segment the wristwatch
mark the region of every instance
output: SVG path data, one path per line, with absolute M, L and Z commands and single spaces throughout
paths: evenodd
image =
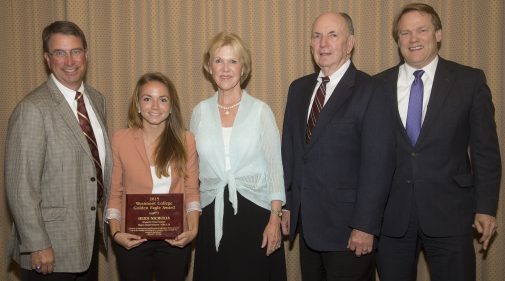
M 283 211 L 281 210 L 273 210 L 272 208 L 271 213 L 280 218 L 282 218 L 283 214 Z

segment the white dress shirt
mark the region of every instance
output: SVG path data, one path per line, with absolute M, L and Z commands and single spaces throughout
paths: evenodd
M 103 132 L 101 126 L 91 105 L 91 102 L 88 98 L 83 84 L 82 82 L 78 91 L 83 94 L 86 109 L 95 137 L 97 144 L 101 166 L 104 167 L 105 156 L 105 144 Z M 69 105 L 74 113 L 78 123 L 77 106 L 77 102 L 75 99 L 76 91 L 68 88 L 59 82 L 53 74 L 49 75 L 51 77 Z
M 401 119 L 404 127 L 406 126 L 406 123 L 411 86 L 415 78 L 413 74 L 416 69 L 405 63 L 399 67 L 399 71 L 397 85 L 397 94 L 398 108 Z M 421 78 L 423 82 L 424 89 L 423 94 L 422 119 L 423 124 L 426 113 L 429 100 L 430 99 L 433 82 L 439 58 L 438 59 L 438 55 L 434 60 L 421 69 L 425 71 Z
M 347 60 L 340 68 L 331 75 L 329 76 L 330 80 L 326 85 L 326 92 L 324 104 L 325 105 L 327 101 L 328 101 L 339 82 L 345 73 L 348 69 L 351 63 L 351 60 Z M 320 70 L 318 77 L 318 82 L 315 87 L 312 95 L 310 104 L 309 105 L 309 110 L 307 116 L 307 120 L 308 120 L 310 113 L 310 109 L 312 108 L 312 104 L 315 98 L 315 96 L 319 87 L 322 82 L 322 78 L 326 76 Z

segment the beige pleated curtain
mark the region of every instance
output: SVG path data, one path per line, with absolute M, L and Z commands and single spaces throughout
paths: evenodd
M 202 57 L 208 41 L 221 30 L 238 33 L 249 45 L 252 51 L 253 69 L 251 78 L 247 87 L 251 94 L 267 102 L 271 106 L 281 129 L 288 86 L 292 80 L 314 71 L 309 50 L 309 35 L 312 22 L 318 14 L 328 11 L 345 11 L 353 18 L 357 38 L 353 59 L 357 67 L 372 75 L 399 62 L 397 47 L 391 36 L 391 25 L 394 16 L 403 5 L 412 1 L 346 0 L 335 1 L 271 0 L 202 1 L 84 0 L 0 0 L 0 170 L 3 170 L 4 145 L 8 118 L 16 103 L 31 90 L 46 80 L 47 76 L 42 55 L 41 31 L 46 25 L 55 20 L 69 20 L 77 23 L 86 33 L 89 49 L 87 82 L 107 95 L 109 134 L 126 125 L 127 104 L 138 76 L 148 71 L 160 71 L 168 75 L 175 83 L 181 98 L 185 121 L 189 122 L 192 108 L 201 100 L 210 96 L 214 92 L 211 83 L 205 79 L 202 69 Z M 441 15 L 443 26 L 443 40 L 441 54 L 444 58 L 483 69 L 486 73 L 496 109 L 496 117 L 501 148 L 504 153 L 505 67 L 504 45 L 505 5 L 503 0 L 434 0 L 428 1 Z M 477 267 L 478 281 L 505 281 L 505 207 L 504 196 L 502 191 L 498 216 L 498 233 L 487 254 L 477 253 Z M 19 280 L 17 269 L 4 255 L 11 226 L 3 185 L 3 173 L 0 174 L 0 280 Z M 118 280 L 114 253 L 100 255 L 100 280 Z M 286 251 L 288 280 L 300 280 L 297 243 L 294 248 Z M 422 258 L 419 265 L 418 280 L 430 280 Z

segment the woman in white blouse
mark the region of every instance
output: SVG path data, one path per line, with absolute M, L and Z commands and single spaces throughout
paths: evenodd
M 190 130 L 194 134 L 199 157 L 201 202 L 203 209 L 200 221 L 200 229 L 197 241 L 193 281 L 212 280 L 220 281 L 233 280 L 286 280 L 285 258 L 280 228 L 282 209 L 285 199 L 279 132 L 272 112 L 267 104 L 249 95 L 241 86 L 251 73 L 251 55 L 243 41 L 236 34 L 223 32 L 215 36 L 211 41 L 204 58 L 204 67 L 217 87 L 217 91 L 212 97 L 201 102 L 194 108 L 191 121 Z
M 128 128 L 120 130 L 113 135 L 112 142 L 113 161 L 111 193 L 106 216 L 108 220 L 121 281 L 152 281 L 153 275 L 158 280 L 185 280 L 191 254 L 191 247 L 187 245 L 197 236 L 200 210 L 198 183 L 198 167 L 194 137 L 184 129 L 178 96 L 174 85 L 167 77 L 160 73 L 146 73 L 139 79 L 131 100 L 128 115 Z M 125 231 L 125 216 L 126 194 L 163 194 L 165 193 L 182 193 L 184 197 L 184 231 L 174 239 L 158 240 L 147 240 L 139 236 Z

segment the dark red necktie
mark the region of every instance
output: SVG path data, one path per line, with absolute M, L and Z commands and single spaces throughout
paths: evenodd
M 77 109 L 79 124 L 85 136 L 89 146 L 93 159 L 96 171 L 97 179 L 97 199 L 99 203 L 102 199 L 103 193 L 103 181 L 102 170 L 97 144 L 93 130 L 89 118 L 85 105 L 83 96 L 81 92 L 76 92 L 75 100 L 77 101 Z
M 322 77 L 322 81 L 317 91 L 312 105 L 307 124 L 306 137 L 306 143 L 310 143 L 312 132 L 316 125 L 317 120 L 324 105 L 325 98 L 326 94 L 326 84 L 331 80 L 327 75 L 326 77 Z

